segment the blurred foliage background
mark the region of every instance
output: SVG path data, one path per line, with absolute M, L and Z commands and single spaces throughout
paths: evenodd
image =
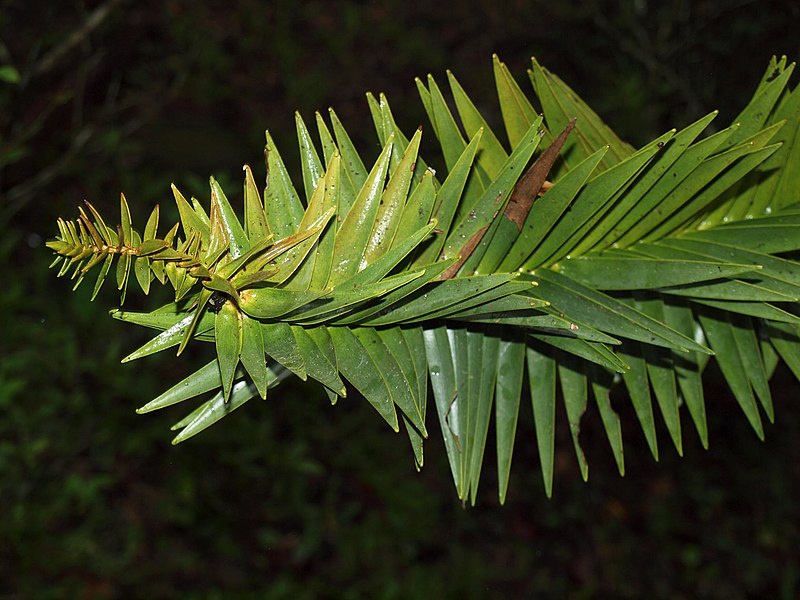
M 434 435 L 427 445 L 425 469 L 417 475 L 406 443 L 355 397 L 332 407 L 298 383 L 244 409 L 190 443 L 172 449 L 167 427 L 184 413 L 135 416 L 133 411 L 191 370 L 213 350 L 196 343 L 184 361 L 151 359 L 121 367 L 118 360 L 146 339 L 146 333 L 111 321 L 105 310 L 118 302 L 110 286 L 90 305 L 87 285 L 74 294 L 46 268 L 51 259 L 41 244 L 55 233 L 55 217 L 70 216 L 84 197 L 112 215 L 124 190 L 140 222 L 157 202 L 172 220 L 169 182 L 203 199 L 209 174 L 237 187 L 244 161 L 263 179 L 263 132 L 269 127 L 289 165 L 296 165 L 292 110 L 306 116 L 333 105 L 363 152 L 378 152 L 363 92 L 386 92 L 401 126 L 410 131 L 425 120 L 412 78 L 451 69 L 488 115 L 494 110 L 490 54 L 497 52 L 522 82 L 532 54 L 576 89 L 621 135 L 636 145 L 718 107 L 726 123 L 748 99 L 772 53 L 800 57 L 800 6 L 787 0 L 643 0 L 575 2 L 459 0 L 449 3 L 259 0 L 193 2 L 186 0 L 0 1 L 0 415 L 0 599 L 203 598 L 593 598 L 800 598 L 800 417 L 797 385 L 781 370 L 774 381 L 777 421 L 761 444 L 724 388 L 709 386 L 710 452 L 691 436 L 681 460 L 664 444 L 659 465 L 652 462 L 629 405 L 619 403 L 629 458 L 626 478 L 618 478 L 596 414 L 588 413 L 582 436 L 592 465 L 589 484 L 581 483 L 568 440 L 561 439 L 553 501 L 546 500 L 541 486 L 529 408 L 524 410 L 507 505 L 498 507 L 492 472 L 486 473 L 478 509 L 463 509 L 456 501 L 440 440 Z M 132 294 L 125 305 L 142 309 L 155 304 Z

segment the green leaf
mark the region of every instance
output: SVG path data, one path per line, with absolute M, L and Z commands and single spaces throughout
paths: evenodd
M 215 337 L 217 356 L 225 402 L 229 399 L 236 369 L 242 350 L 242 315 L 232 302 L 227 301 L 222 306 L 215 319 Z
M 372 326 L 377 326 L 409 322 L 428 314 L 456 304 L 460 304 L 469 298 L 497 287 L 514 279 L 515 274 L 497 274 L 499 275 L 465 277 L 443 281 L 435 286 L 418 291 L 410 299 L 406 299 L 391 310 L 376 318 L 372 319 L 367 323 Z
M 250 167 L 246 164 L 243 169 L 245 173 L 244 190 L 244 212 L 245 232 L 251 246 L 260 240 L 272 237 L 264 207 Z
M 748 377 L 744 358 L 741 354 L 732 325 L 726 314 L 703 309 L 698 315 L 700 323 L 711 347 L 714 351 L 716 360 L 725 379 L 748 420 L 760 439 L 764 440 L 764 434 L 762 422 Z
M 287 237 L 295 233 L 303 216 L 304 210 L 287 170 L 276 146 L 268 131 L 266 135 L 267 141 L 265 152 L 267 161 L 268 183 L 264 195 L 264 206 L 268 224 L 270 229 L 278 239 Z
M 328 284 L 333 286 L 351 277 L 364 266 L 363 260 L 372 228 L 384 191 L 384 183 L 388 170 L 388 165 L 392 149 L 391 139 L 382 151 L 352 206 L 344 218 L 336 234 L 334 253 L 339 263 L 332 268 Z
M 532 58 L 533 68 L 528 73 L 537 95 L 542 105 L 549 131 L 561 131 L 573 118 L 577 118 L 578 125 L 575 137 L 565 145 L 564 153 L 567 160 L 582 160 L 607 144 L 609 151 L 601 163 L 602 170 L 608 168 L 629 156 L 633 151 L 631 147 L 620 139 L 562 80 L 548 71 Z
M 619 471 L 620 475 L 625 475 L 625 469 L 620 418 L 611 406 L 610 393 L 613 382 L 613 378 L 608 377 L 608 373 L 598 369 L 591 369 L 592 390 L 600 413 L 601 419 Z
M 525 96 L 517 83 L 513 78 L 505 64 L 501 62 L 496 54 L 493 57 L 493 66 L 499 102 L 504 123 L 510 145 L 513 148 L 517 146 L 524 135 L 530 127 L 539 117 L 536 111 Z
M 260 323 L 263 346 L 266 354 L 305 381 L 307 377 L 307 369 L 292 328 L 289 324 L 283 322 L 267 323 Z
M 433 216 L 436 220 L 440 231 L 434 239 L 415 259 L 414 264 L 420 266 L 429 264 L 437 260 L 444 245 L 463 195 L 466 182 L 471 172 L 480 139 L 480 133 L 477 133 L 471 140 L 459 157 L 436 195 L 436 199 L 433 209 Z
M 521 339 L 500 339 L 496 362 L 495 407 L 496 436 L 499 502 L 503 505 L 506 497 L 516 434 L 524 372 L 526 348 Z
M 554 307 L 573 318 L 586 323 L 610 334 L 683 351 L 695 351 L 710 353 L 704 346 L 614 299 L 561 275 L 544 269 L 535 271 L 533 279 L 539 283 L 536 292 L 537 296 L 549 302 Z
M 660 288 L 718 279 L 752 271 L 752 265 L 693 260 L 618 258 L 611 254 L 579 257 L 564 260 L 553 267 L 560 273 L 591 287 L 602 290 L 634 290 Z
M 617 196 L 625 190 L 660 150 L 659 144 L 663 144 L 672 137 L 672 132 L 668 132 L 640 150 L 591 179 L 575 198 L 569 210 L 563 215 L 526 262 L 529 269 L 542 265 L 549 265 L 572 252 Z
M 173 439 L 172 443 L 177 444 L 191 438 L 220 420 L 238 408 L 258 394 L 256 388 L 244 381 L 238 381 L 233 386 L 229 401 L 226 401 L 222 392 L 216 394 L 213 398 L 202 405 L 185 419 L 176 424 L 173 429 L 183 428 L 181 432 Z M 280 367 L 271 366 L 268 385 L 273 388 L 285 377 L 287 372 Z
M 338 375 L 337 358 L 335 351 L 325 327 L 309 328 L 292 325 L 291 330 L 296 341 L 296 346 L 305 366 L 307 374 L 324 385 L 329 389 L 342 397 L 347 396 L 344 384 Z
M 584 481 L 588 481 L 588 464 L 579 440 L 581 428 L 580 422 L 587 407 L 587 379 L 582 370 L 582 363 L 576 361 L 566 355 L 560 355 L 558 361 L 558 373 L 571 436 L 581 474 Z
M 456 413 L 451 412 L 459 395 L 459 390 L 456 380 L 455 366 L 453 361 L 450 335 L 453 331 L 443 326 L 424 330 L 425 349 L 438 418 L 453 479 L 460 499 L 466 498 L 465 479 L 461 470 L 462 452 L 459 423 Z
M 295 116 L 295 121 L 300 152 L 301 164 L 305 194 L 307 198 L 311 198 L 323 173 L 322 166 L 310 135 L 300 114 L 296 111 Z
M 257 321 L 241 314 L 241 332 L 242 336 L 241 349 L 241 361 L 251 378 L 260 396 L 266 398 L 268 379 L 268 369 L 266 363 L 266 358 L 261 326 Z
M 555 422 L 556 398 L 556 376 L 557 364 L 552 355 L 552 349 L 546 349 L 541 353 L 536 346 L 528 346 L 527 351 L 528 380 L 529 382 L 537 444 L 545 491 L 548 498 L 552 497 L 552 489 L 554 464 Z
M 218 362 L 214 359 L 203 367 L 185 378 L 153 400 L 136 410 L 137 413 L 142 414 L 167 407 L 210 391 L 220 389 L 222 384 Z

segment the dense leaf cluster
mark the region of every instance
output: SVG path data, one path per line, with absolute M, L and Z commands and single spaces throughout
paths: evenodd
M 159 238 L 157 207 L 141 233 L 132 227 L 127 201 L 121 200 L 121 224 L 113 230 L 89 204 L 75 222 L 59 221 L 60 237 L 47 245 L 59 254 L 55 263 L 80 282 L 91 268 L 101 264 L 95 294 L 117 258 L 116 281 L 124 297 L 132 272 L 145 294 L 155 279 L 175 288 L 175 302 L 148 313 L 113 311 L 115 318 L 162 330 L 155 338 L 125 358 L 129 361 L 177 345 L 179 354 L 191 338 L 215 342 L 217 358 L 140 409 L 143 413 L 213 392 L 213 396 L 175 425 L 178 442 L 191 437 L 292 374 L 319 381 L 332 402 L 345 395 L 347 379 L 397 432 L 404 422 L 418 467 L 422 466 L 429 382 L 458 497 L 475 501 L 492 412 L 496 430 L 500 499 L 505 498 L 523 387 L 531 398 L 545 489 L 552 490 L 556 401 L 563 401 L 582 475 L 588 477 L 588 466 L 579 442 L 580 422 L 590 398 L 596 402 L 620 472 L 624 472 L 620 422 L 609 398 L 614 383 L 624 382 L 654 457 L 658 455 L 653 397 L 678 452 L 683 448 L 679 412 L 685 404 L 704 446 L 708 438 L 701 377 L 712 354 L 753 429 L 763 437 L 761 414 L 774 418 L 768 380 L 781 358 L 800 377 L 797 300 L 800 296 L 800 266 L 791 254 L 800 249 L 800 212 L 797 208 L 800 92 L 786 87 L 794 66 L 774 58 L 750 102 L 731 126 L 701 138 L 716 112 L 679 131 L 671 130 L 638 150 L 620 140 L 568 86 L 534 61 L 529 75 L 542 111 L 536 109 L 497 57 L 494 68 L 507 145 L 500 141 L 451 73 L 448 80 L 460 125 L 433 77 L 416 83 L 446 164 L 446 175 L 434 173 L 419 154 L 421 130 L 408 137 L 397 127 L 385 97 L 367 96 L 382 152 L 368 170 L 333 110 L 328 123 L 316 114 L 321 156 L 303 119 L 295 118 L 303 173 L 302 200 L 269 133 L 266 148 L 268 180 L 263 196 L 246 166 L 242 221 L 212 177 L 210 211 L 172 187 L 181 221 Z

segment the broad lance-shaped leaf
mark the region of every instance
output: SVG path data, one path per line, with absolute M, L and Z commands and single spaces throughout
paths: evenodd
M 259 394 L 262 398 L 266 398 L 268 382 L 268 368 L 266 362 L 265 350 L 260 323 L 246 315 L 240 313 L 242 339 L 241 344 L 241 363 L 247 371 Z
M 242 315 L 233 303 L 229 301 L 224 303 L 215 319 L 215 338 L 218 362 L 222 384 L 223 393 L 225 401 L 229 399 L 235 371 L 238 364 L 242 349 Z
M 764 432 L 761 418 L 756 404 L 751 385 L 748 379 L 745 361 L 751 358 L 742 356 L 740 349 L 737 344 L 733 328 L 726 315 L 710 310 L 703 310 L 698 316 L 704 332 L 709 341 L 710 346 L 715 352 L 717 362 L 733 394 L 759 438 L 764 440 Z
M 604 169 L 628 157 L 634 151 L 629 145 L 619 139 L 616 135 L 564 82 L 541 66 L 534 57 L 529 75 L 543 109 L 548 127 L 551 131 L 561 131 L 570 120 L 577 117 L 578 125 L 575 137 L 568 142 L 564 150 L 567 160 L 573 159 L 581 160 L 603 146 L 609 146 L 609 153 L 604 159 L 602 165 Z
M 651 344 L 674 348 L 680 351 L 696 351 L 704 353 L 711 353 L 708 349 L 689 338 L 650 318 L 638 311 L 606 295 L 547 269 L 534 271 L 532 278 L 540 284 L 536 289 L 536 296 L 548 301 L 552 306 L 576 319 L 616 336 L 621 336 Z
M 213 390 L 221 389 L 222 385 L 218 361 L 214 359 L 203 367 L 190 375 L 136 411 L 141 414 L 164 408 Z
M 462 152 L 437 193 L 432 213 L 438 224 L 437 236 L 415 257 L 414 264 L 420 266 L 429 264 L 437 260 L 448 236 L 460 202 L 464 193 L 466 182 L 471 173 L 481 134 L 479 131 Z
M 620 475 L 625 475 L 625 470 L 620 418 L 611 405 L 610 393 L 614 378 L 609 377 L 607 372 L 597 369 L 590 370 L 592 385 L 592 389 L 601 417 L 602 422 L 618 468 Z
M 160 323 L 173 322 L 163 332 L 121 360 L 123 363 L 147 356 L 168 348 L 180 345 L 195 321 L 194 313 L 179 315 L 180 319 L 176 321 L 174 315 L 162 315 L 129 313 L 122 311 L 112 311 L 112 316 L 121 320 L 142 324 L 148 326 L 160 328 Z M 194 336 L 200 339 L 213 339 L 203 335 L 213 329 L 213 319 L 206 317 L 194 328 Z
M 364 255 L 372 228 L 383 194 L 385 181 L 392 149 L 391 139 L 385 146 L 352 206 L 345 216 L 337 232 L 334 248 L 334 254 L 338 260 L 338 264 L 332 269 L 328 285 L 334 286 L 354 275 L 361 266 L 361 262 Z
M 754 266 L 746 264 L 736 264 L 697 260 L 670 260 L 626 258 L 618 258 L 613 253 L 606 255 L 592 255 L 563 260 L 553 267 L 558 272 L 593 288 L 603 290 L 635 290 L 659 288 L 725 278 L 752 271 Z
M 221 391 L 185 418 L 174 425 L 173 430 L 181 429 L 180 433 L 173 439 L 172 444 L 178 444 L 196 435 L 220 420 L 259 394 L 252 384 L 241 379 L 233 385 L 231 392 L 230 399 L 226 401 Z M 273 387 L 279 384 L 290 373 L 279 365 L 272 365 L 269 372 L 268 387 Z
M 587 407 L 587 376 L 581 371 L 582 364 L 565 355 L 559 355 L 558 366 L 558 374 L 571 435 L 576 456 L 583 480 L 588 480 L 588 463 L 580 443 L 581 421 Z
M 302 173 L 305 193 L 307 198 L 311 197 L 319 181 L 323 175 L 323 168 L 308 130 L 299 112 L 295 112 L 295 120 L 297 133 L 298 143 L 300 150 Z
M 521 339 L 507 340 L 500 340 L 497 356 L 495 394 L 495 412 L 499 500 L 502 505 L 506 498 L 519 412 L 519 408 L 522 391 L 526 346 Z
M 459 427 L 458 411 L 453 412 L 455 401 L 459 393 L 451 350 L 451 344 L 446 327 L 442 326 L 424 330 L 425 347 L 428 365 L 438 418 L 453 479 L 459 498 L 465 498 L 464 479 L 460 466 L 462 452 L 460 442 L 461 431 Z
M 408 195 L 414 173 L 417 155 L 421 138 L 421 130 L 417 130 L 391 177 L 382 196 L 366 246 L 359 269 L 364 269 L 376 259 L 385 254 L 392 245 Z
M 529 127 L 539 116 L 524 94 L 504 63 L 503 64 L 496 54 L 492 57 L 499 102 L 503 119 L 509 142 L 512 148 L 516 146 Z
M 245 232 L 249 240 L 251 246 L 259 240 L 272 237 L 263 204 L 254 179 L 252 171 L 248 165 L 245 165 L 243 169 L 245 173 L 244 192 L 244 210 Z
M 651 398 L 649 377 L 645 360 L 642 355 L 641 344 L 637 342 L 627 341 L 616 351 L 629 367 L 622 375 L 626 387 L 636 414 L 652 455 L 656 461 L 659 457 L 656 430 Z

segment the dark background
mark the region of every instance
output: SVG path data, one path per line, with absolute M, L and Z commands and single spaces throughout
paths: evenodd
M 215 174 L 235 201 L 244 161 L 263 177 L 263 131 L 269 127 L 291 169 L 296 169 L 293 110 L 312 122 L 314 111 L 333 106 L 367 158 L 378 153 L 363 92 L 386 92 L 401 126 L 408 132 L 425 120 L 412 78 L 452 69 L 481 109 L 497 121 L 490 57 L 496 51 L 528 92 L 525 70 L 532 55 L 574 87 L 625 139 L 637 144 L 719 107 L 721 124 L 729 122 L 748 100 L 772 53 L 800 57 L 800 7 L 788 1 L 489 2 L 308 2 L 70 1 L 0 2 L 0 493 L 0 598 L 523 598 L 799 598 L 800 594 L 800 418 L 797 383 L 781 368 L 773 381 L 777 418 L 762 444 L 712 371 L 707 390 L 711 450 L 703 451 L 688 418 L 684 418 L 684 458 L 679 460 L 662 427 L 660 463 L 653 462 L 629 405 L 620 405 L 626 439 L 627 476 L 618 477 L 596 413 L 588 412 L 582 436 L 592 470 L 589 484 L 581 483 L 566 430 L 559 431 L 554 499 L 543 496 L 529 407 L 524 402 L 508 501 L 498 506 L 492 449 L 488 450 L 478 507 L 463 509 L 455 497 L 442 445 L 435 432 L 426 447 L 426 467 L 417 475 L 405 438 L 392 435 L 362 399 L 349 398 L 332 409 L 317 388 L 287 383 L 263 403 L 253 402 L 196 439 L 173 449 L 168 429 L 187 409 L 136 416 L 134 410 L 208 359 L 211 349 L 198 343 L 182 361 L 166 356 L 120 366 L 119 359 L 147 339 L 147 332 L 113 321 L 105 313 L 118 302 L 112 284 L 90 305 L 91 282 L 72 294 L 69 282 L 54 278 L 43 242 L 56 233 L 55 217 L 72 217 L 79 201 L 89 198 L 110 220 L 117 217 L 119 191 L 125 191 L 140 227 L 153 204 L 162 203 L 164 223 L 173 219 L 169 182 L 205 200 L 207 175 Z M 132 291 L 126 306 L 152 309 L 165 294 L 147 300 Z

